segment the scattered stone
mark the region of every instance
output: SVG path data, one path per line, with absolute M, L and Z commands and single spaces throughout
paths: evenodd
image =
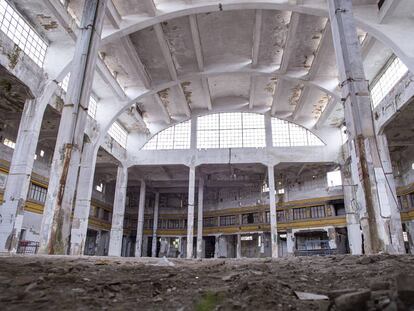
M 368 256 L 364 256 L 360 258 L 359 259 L 357 262 L 359 264 L 365 265 L 370 264 L 374 262 L 373 258 L 372 258 Z
M 342 295 L 351 293 L 355 292 L 355 289 L 341 289 L 337 290 L 333 290 L 326 293 L 326 294 L 330 299 L 334 299 Z
M 366 310 L 367 306 L 367 303 L 371 296 L 371 291 L 369 290 L 361 290 L 359 291 L 342 295 L 335 299 L 335 304 L 338 311 L 345 311 Z
M 396 289 L 398 297 L 406 306 L 414 306 L 414 277 L 410 275 L 404 274 L 399 274 L 396 278 Z
M 390 284 L 388 282 L 380 281 L 374 281 L 370 283 L 370 288 L 372 291 L 387 290 L 390 288 Z
M 296 291 L 294 291 L 294 292 L 299 299 L 302 300 L 328 300 L 329 298 L 328 296 L 324 295 L 317 294 L 304 292 Z

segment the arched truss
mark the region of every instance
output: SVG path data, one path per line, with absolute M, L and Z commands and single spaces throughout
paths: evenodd
M 172 19 L 195 14 L 216 12 L 220 10 L 228 11 L 233 10 L 256 9 L 288 11 L 324 17 L 328 17 L 327 5 L 315 2 L 314 4 L 307 3 L 306 6 L 297 4 L 290 4 L 288 0 L 263 0 L 259 2 L 255 1 L 242 1 L 223 0 L 211 2 L 211 1 L 200 2 L 196 4 L 187 5 L 180 2 L 170 3 L 155 14 L 146 17 L 138 16 L 130 16 L 125 24 L 120 25 L 120 29 L 114 29 L 106 31 L 103 36 L 103 44 L 109 43 L 115 39 L 122 37 L 143 29 Z M 410 37 L 410 27 L 405 24 L 406 20 L 394 21 L 402 24 L 399 30 L 407 35 L 392 36 L 396 34 L 395 27 L 378 21 L 378 12 L 373 9 L 374 5 L 362 7 L 354 10 L 355 19 L 357 26 L 371 35 L 388 47 L 409 67 L 411 71 L 414 71 L 414 56 L 412 53 L 412 44 L 410 40 L 405 40 L 406 37 Z
M 103 44 L 111 42 L 115 39 L 120 38 L 153 25 L 176 18 L 195 14 L 213 12 L 218 11 L 218 3 L 201 3 L 186 5 L 181 3 L 180 9 L 170 9 L 179 3 L 171 4 L 169 8 L 158 12 L 156 16 L 154 15 L 146 17 L 134 17 L 128 19 L 128 23 L 122 24 L 120 28 L 106 31 L 103 36 Z M 391 48 L 397 56 L 405 62 L 409 68 L 412 68 L 414 58 L 406 53 L 407 49 L 407 42 L 401 44 L 391 37 L 393 31 L 376 20 L 377 16 L 370 7 L 365 8 L 359 8 L 355 13 L 356 22 L 358 27 L 360 27 L 385 45 Z M 282 10 L 313 15 L 324 17 L 328 16 L 326 5 L 316 3 L 306 6 L 291 4 L 284 0 L 275 1 L 271 0 L 256 2 L 246 1 L 242 1 L 227 3 L 221 0 L 223 10 L 241 10 L 245 9 Z M 163 89 L 173 86 L 188 79 L 188 75 L 185 77 L 179 77 L 179 81 L 171 81 L 147 90 L 140 91 L 129 97 L 134 99 L 126 102 L 122 102 L 120 107 L 113 112 L 112 118 L 106 119 L 104 128 L 109 128 L 112 123 L 132 104 L 146 96 L 152 95 Z M 335 84 L 332 79 L 329 81 L 304 81 L 305 82 L 322 90 L 334 98 L 338 98 L 338 94 L 335 88 Z M 281 75 L 281 78 L 292 79 L 298 81 L 303 81 L 301 78 Z M 202 72 L 200 73 L 194 73 L 189 75 L 202 77 L 211 74 Z M 256 70 L 252 70 L 251 74 L 255 74 Z
M 197 149 L 222 148 L 262 148 L 266 147 L 266 138 L 265 117 L 263 114 L 240 112 L 231 112 L 227 113 L 217 113 L 201 116 L 197 118 L 197 128 L 196 133 Z M 271 121 L 272 143 L 274 147 L 318 146 L 323 146 L 324 144 L 315 134 L 303 127 L 288 121 L 272 117 Z M 142 150 L 160 150 L 183 149 L 189 149 L 191 142 L 191 120 L 189 120 L 170 127 L 162 131 L 155 135 L 143 146 Z

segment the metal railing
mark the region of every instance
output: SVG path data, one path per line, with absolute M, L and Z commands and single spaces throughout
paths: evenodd
M 296 252 L 295 253 L 296 256 L 300 256 L 327 255 L 331 255 L 335 253 L 336 251 L 335 249 L 331 249 L 329 245 L 329 240 L 308 240 L 302 243 L 298 243 Z
M 18 246 L 17 253 L 22 254 L 36 254 L 38 250 L 39 246 L 39 242 L 23 240 L 20 240 Z

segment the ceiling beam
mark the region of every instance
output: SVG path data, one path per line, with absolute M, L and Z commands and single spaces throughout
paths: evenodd
M 151 16 L 156 16 L 157 10 L 157 9 L 153 1 L 154 0 L 142 0 L 146 6 L 148 14 Z
M 293 51 L 295 47 L 295 38 L 299 25 L 300 13 L 292 12 L 285 46 L 282 57 L 281 64 L 279 70 L 280 74 L 285 74 L 287 71 L 291 57 L 294 53 Z M 280 78 L 277 82 L 274 94 L 273 99 L 271 110 L 271 115 L 274 116 L 276 112 L 277 106 L 277 102 L 279 101 L 278 97 L 281 92 L 281 83 Z
M 320 129 L 327 121 L 333 112 L 336 107 L 337 103 L 337 100 L 333 97 L 331 97 L 328 103 L 317 121 L 314 127 L 317 129 Z
M 98 57 L 97 62 L 96 70 L 103 80 L 112 90 L 121 100 L 125 100 L 127 99 L 126 95 L 124 91 L 116 79 L 110 71 L 104 62 L 100 57 Z
M 166 40 L 161 24 L 155 24 L 154 28 L 158 42 L 160 46 L 164 59 L 167 64 L 167 66 L 170 76 L 173 81 L 178 81 L 178 75 L 169 46 Z M 181 83 L 177 84 L 179 96 L 180 97 L 179 102 L 184 110 L 185 115 L 190 118 L 191 114 L 191 111 L 186 99 Z
M 191 32 L 192 38 L 193 43 L 199 71 L 204 71 L 204 60 L 201 43 L 200 35 L 196 15 L 190 15 L 189 18 Z M 201 79 L 204 96 L 206 101 L 207 109 L 212 111 L 212 103 L 210 91 L 207 77 L 202 77 Z
M 319 70 L 325 61 L 330 48 L 333 46 L 332 37 L 331 27 L 329 21 L 328 21 L 326 25 L 323 33 L 313 61 L 306 77 L 306 80 L 313 80 L 316 76 Z M 297 120 L 303 110 L 304 106 L 309 103 L 308 99 L 311 92 L 311 88 L 309 86 L 305 86 L 302 92 L 299 100 L 292 115 L 292 120 Z
M 138 111 L 137 104 L 133 104 L 130 108 L 128 112 L 128 114 L 136 120 L 140 127 L 144 128 L 144 130 L 148 130 L 148 128 L 142 116 Z
M 106 16 L 109 20 L 112 25 L 117 29 L 120 29 L 120 25 L 122 21 L 122 17 L 115 6 L 112 0 L 108 0 L 107 3 L 106 12 Z
M 210 90 L 209 85 L 208 78 L 204 76 L 202 76 L 201 80 L 204 93 L 205 93 L 205 97 L 208 110 L 212 110 L 212 102 Z
M 148 73 L 145 68 L 145 66 L 142 62 L 132 42 L 131 41 L 129 36 L 125 36 L 120 39 L 122 45 L 122 49 L 126 54 L 129 57 L 127 58 L 130 63 L 131 67 L 142 82 L 146 89 L 151 89 L 152 81 Z M 158 92 L 153 95 L 155 102 L 161 110 L 163 116 L 163 120 L 168 124 L 171 124 L 171 118 L 166 108 L 159 97 Z
M 263 12 L 262 14 L 262 10 L 256 10 L 255 19 L 255 23 L 253 35 L 252 57 L 252 65 L 254 68 L 258 65 L 259 51 L 260 44 L 261 40 L 262 18 Z
M 199 71 L 203 71 L 204 69 L 204 60 L 202 51 L 201 42 L 198 25 L 197 23 L 197 19 L 196 15 L 190 15 L 189 17 L 191 33 L 197 61 Z
M 253 34 L 252 57 L 252 68 L 256 68 L 258 64 L 259 52 L 260 43 L 261 39 L 262 19 L 262 10 L 256 10 L 255 18 L 255 22 Z M 250 110 L 254 107 L 254 103 L 256 86 L 256 79 L 255 75 L 252 75 L 250 81 L 249 107 Z

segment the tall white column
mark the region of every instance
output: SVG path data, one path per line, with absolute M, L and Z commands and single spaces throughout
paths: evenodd
M 126 197 L 127 193 L 128 173 L 128 169 L 125 164 L 118 166 L 114 202 L 112 214 L 112 221 L 110 235 L 108 255 L 111 256 L 121 256 L 122 247 L 123 239 L 123 230 L 125 213 Z
M 26 100 L 20 122 L 15 148 L 10 167 L 3 199 L 3 203 L 0 207 L 0 252 L 4 252 L 9 251 L 13 253 L 17 251 L 19 237 L 23 221 L 24 213 L 24 208 L 29 188 L 36 150 L 44 112 L 49 101 L 57 87 L 56 82 L 48 82 L 43 89 L 39 98 Z
M 397 224 L 394 219 L 398 218 L 395 206 L 388 203 L 397 199 L 390 197 L 395 190 L 387 191 L 387 187 L 393 187 L 386 180 L 387 171 L 384 167 L 381 159 L 388 150 L 383 150 L 382 155 L 378 147 L 379 143 L 375 133 L 368 81 L 365 76 L 361 54 L 361 49 L 357 34 L 355 22 L 352 11 L 352 1 L 346 0 L 328 0 L 329 14 L 331 22 L 332 32 L 341 84 L 342 98 L 344 99 L 345 117 L 348 135 L 348 148 L 350 153 L 352 182 L 356 187 L 356 196 L 359 218 L 364 238 L 364 247 L 365 253 L 370 254 L 382 252 L 395 253 L 404 253 L 402 230 L 401 224 Z
M 79 176 L 76 199 L 71 230 L 71 241 L 70 254 L 79 256 L 84 254 L 85 242 L 86 240 L 91 200 L 96 163 L 97 153 L 97 148 L 90 142 L 84 143 L 82 154 L 82 158 Z
M 272 258 L 277 258 L 278 256 L 278 245 L 277 224 L 276 203 L 275 190 L 274 167 L 275 166 L 269 165 L 268 168 L 268 177 L 269 195 L 270 215 L 271 237 L 271 250 Z
M 204 180 L 201 176 L 199 180 L 198 191 L 198 216 L 197 221 L 198 219 L 197 228 L 197 258 L 202 258 L 203 248 L 203 206 L 204 186 Z
M 193 241 L 194 219 L 194 208 L 195 186 L 195 166 L 190 166 L 189 169 L 189 177 L 188 200 L 188 208 L 187 231 L 187 258 L 193 258 Z
M 57 254 L 68 254 L 69 244 L 72 210 L 76 186 L 78 180 L 79 166 L 84 140 L 84 135 L 87 118 L 87 112 L 98 53 L 98 49 L 100 42 L 107 0 L 92 0 L 85 1 L 79 35 L 75 47 L 75 54 L 72 62 L 71 75 L 63 109 L 53 158 L 46 201 L 45 203 L 40 235 L 40 253 Z
M 352 179 L 349 165 L 344 165 L 342 169 L 342 176 L 344 197 L 344 201 L 346 216 L 347 226 L 348 242 L 351 255 L 360 255 L 363 253 L 362 248 L 362 236 L 360 226 L 358 210 L 358 205 L 356 195 L 356 186 L 352 184 Z
M 135 257 L 142 257 L 142 250 L 144 222 L 145 204 L 145 200 L 146 184 L 144 180 L 141 181 L 140 192 L 139 203 L 138 216 L 137 225 L 136 244 Z
M 241 235 L 240 233 L 235 237 L 237 237 L 236 252 L 236 258 L 241 258 L 242 256 L 241 239 Z
M 159 207 L 159 199 L 160 193 L 158 192 L 156 192 L 155 197 L 154 211 L 153 218 L 153 226 L 152 245 L 152 253 L 151 251 L 152 257 L 157 257 L 157 233 L 158 227 Z
M 271 122 L 271 115 L 269 111 L 268 113 L 266 113 L 264 117 L 265 123 L 265 131 L 266 147 L 273 147 L 272 129 Z

